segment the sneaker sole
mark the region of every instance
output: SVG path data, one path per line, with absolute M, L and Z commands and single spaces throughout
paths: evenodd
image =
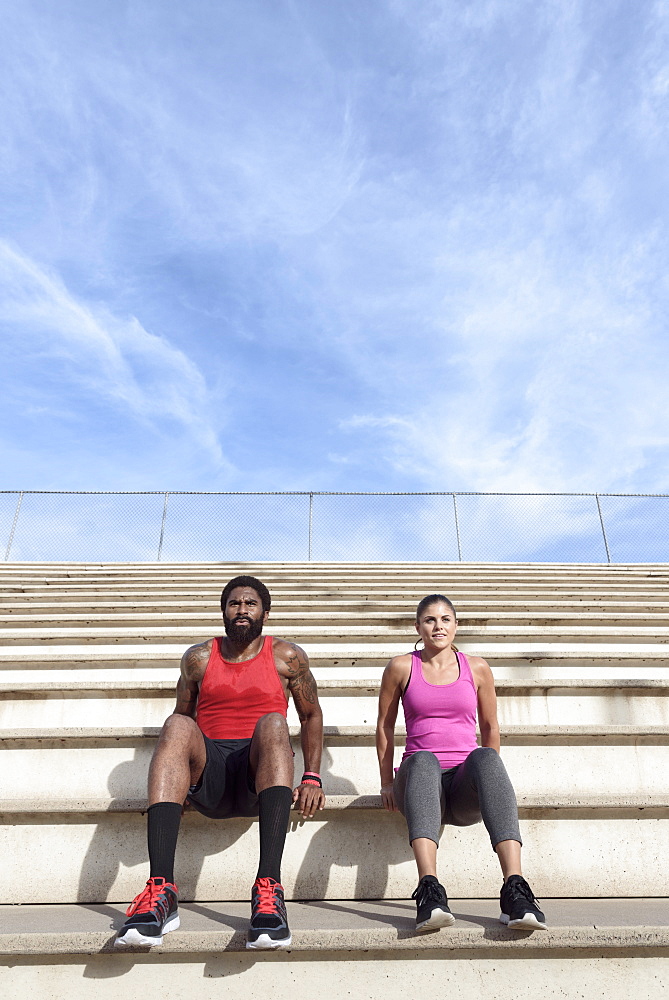
M 451 926 L 455 923 L 455 918 L 452 913 L 438 908 L 435 908 L 427 919 L 416 925 L 416 933 L 424 933 L 432 931 L 436 931 L 444 927 Z
M 542 929 L 547 929 L 547 924 L 539 921 L 534 913 L 528 912 L 521 917 L 514 920 L 510 920 L 509 916 L 502 913 L 499 918 L 500 923 L 507 925 L 511 929 L 527 929 L 531 930 Z
M 180 919 L 178 914 L 174 914 L 165 924 L 161 936 L 147 936 L 142 934 L 135 928 L 131 928 L 121 937 L 117 937 L 114 943 L 114 948 L 139 947 L 155 947 L 162 944 L 164 934 L 168 933 L 179 928 L 180 924 Z
M 287 948 L 291 945 L 292 939 L 290 932 L 286 938 L 278 939 L 273 939 L 267 934 L 262 934 L 256 939 L 252 941 L 247 939 L 246 944 L 246 948 L 252 950 L 274 950 L 282 948 Z

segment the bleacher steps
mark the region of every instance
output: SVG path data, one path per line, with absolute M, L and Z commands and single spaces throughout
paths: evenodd
M 656 998 L 669 983 L 669 589 L 669 567 L 661 565 L 335 564 L 38 564 L 0 566 L 0 750 L 0 847 L 3 859 L 3 900 L 14 905 L 0 906 L 0 982 L 5 996 L 60 997 L 138 995 L 267 997 L 267 961 L 276 998 L 325 985 L 333 999 L 424 995 L 446 988 L 465 998 L 489 995 L 499 1000 L 559 996 Z M 117 954 L 108 950 L 123 907 L 147 879 L 144 783 L 160 723 L 172 709 L 179 659 L 186 645 L 220 633 L 220 587 L 237 572 L 258 575 L 272 590 L 273 608 L 266 632 L 300 642 L 309 654 L 325 714 L 324 776 L 328 809 L 307 822 L 292 814 L 284 863 L 284 884 L 290 904 L 295 946 L 285 955 L 257 955 L 242 951 L 257 846 L 257 823 L 252 820 L 210 821 L 187 809 L 177 855 L 184 921 L 158 954 Z M 373 736 L 378 685 L 386 660 L 414 646 L 413 610 L 420 596 L 435 591 L 448 594 L 460 611 L 459 648 L 488 658 L 495 674 L 502 728 L 502 753 L 518 793 L 526 873 L 549 915 L 550 931 L 514 935 L 497 923 L 500 872 L 483 827 L 445 830 L 438 860 L 458 920 L 452 930 L 417 938 L 413 935 L 415 871 L 402 818 L 381 809 Z

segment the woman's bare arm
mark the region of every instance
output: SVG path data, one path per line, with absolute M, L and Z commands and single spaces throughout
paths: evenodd
M 469 662 L 474 661 L 472 665 L 474 678 L 477 685 L 478 719 L 482 746 L 492 748 L 500 753 L 500 733 L 497 712 L 497 702 L 493 675 L 489 664 L 483 659 L 479 657 L 472 657 Z
M 409 657 L 404 655 L 390 660 L 385 669 L 381 682 L 376 733 L 376 745 L 379 764 L 382 798 L 384 807 L 390 811 L 397 811 L 392 790 L 394 750 L 394 733 L 400 698 L 409 674 Z

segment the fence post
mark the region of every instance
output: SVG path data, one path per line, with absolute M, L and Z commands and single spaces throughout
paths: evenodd
M 611 559 L 604 523 L 599 496 L 599 494 L 595 494 L 598 511 L 599 515 L 600 523 L 604 541 L 607 558 L 607 561 L 610 565 Z
M 162 551 L 167 510 L 169 493 L 165 491 L 161 526 L 159 543 L 157 561 L 161 561 L 161 555 Z
M 308 561 L 312 561 L 312 539 L 313 517 L 313 492 L 310 492 L 309 497 L 309 514 L 308 537 Z
M 462 562 L 461 544 L 459 528 L 459 524 L 457 506 L 455 493 L 452 493 L 453 504 L 454 508 L 454 513 L 456 533 L 458 552 L 458 557 L 460 562 Z
M 21 507 L 24 494 L 24 491 L 21 491 L 18 500 L 15 510 L 15 512 L 6 550 L 5 557 L 5 561 L 8 561 L 13 541 L 15 530 Z

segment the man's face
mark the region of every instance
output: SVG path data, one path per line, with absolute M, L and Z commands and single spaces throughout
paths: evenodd
M 226 634 L 231 642 L 239 644 L 248 644 L 261 635 L 263 627 L 267 614 L 263 611 L 261 599 L 255 590 L 249 587 L 237 587 L 229 593 L 223 614 L 223 618 Z

